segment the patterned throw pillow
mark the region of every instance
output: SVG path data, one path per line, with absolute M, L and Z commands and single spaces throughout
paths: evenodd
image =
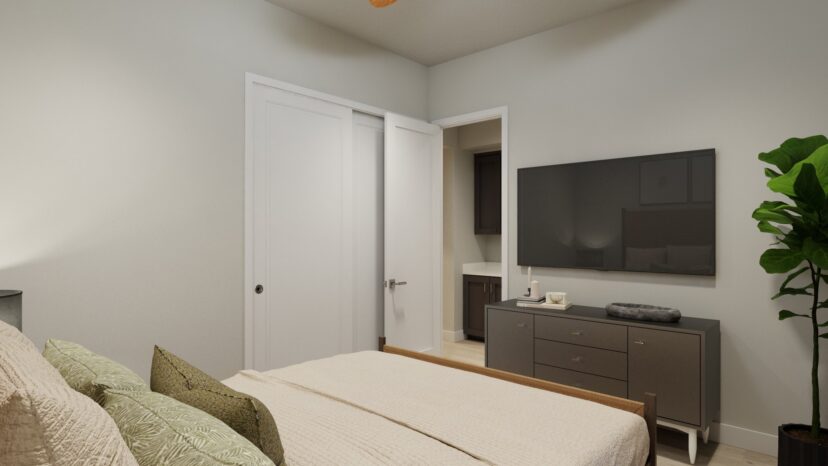
M 258 466 L 273 466 L 272 462 L 255 446 L 217 419 L 197 409 L 158 393 L 151 392 L 120 390 L 105 390 L 104 407 L 118 426 L 126 443 L 141 466 L 212 466 L 219 465 Z
M 276 424 L 269 410 L 256 398 L 233 390 L 170 352 L 156 346 L 153 355 L 150 384 L 153 391 L 164 394 L 212 415 L 225 423 L 260 449 L 278 466 L 285 466 L 284 453 Z
M 123 365 L 95 353 L 78 344 L 54 339 L 46 341 L 43 356 L 58 370 L 69 385 L 76 390 L 88 396 L 100 404 L 103 402 L 103 394 L 106 389 L 139 390 L 149 391 L 149 388 L 141 377 Z
M 15 328 L 0 321 L 0 465 L 33 466 L 76 466 L 138 466 L 120 435 L 114 422 L 103 409 L 90 399 L 69 387 L 57 370 L 46 361 L 32 343 Z

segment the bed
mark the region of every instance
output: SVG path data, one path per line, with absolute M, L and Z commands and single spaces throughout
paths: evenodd
M 265 404 L 277 420 L 288 463 L 296 466 L 334 464 L 377 465 L 381 464 L 520 465 L 580 465 L 655 466 L 655 395 L 642 403 L 449 360 L 386 345 L 381 339 L 380 350 L 345 354 L 264 372 L 243 371 L 223 382 L 231 388 L 254 396 Z

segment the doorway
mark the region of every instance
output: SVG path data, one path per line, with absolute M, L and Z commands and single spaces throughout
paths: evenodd
M 485 365 L 485 338 L 484 309 L 486 305 L 506 299 L 508 286 L 507 259 L 507 183 L 506 108 L 499 108 L 434 122 L 443 127 L 443 304 L 443 357 L 477 365 Z

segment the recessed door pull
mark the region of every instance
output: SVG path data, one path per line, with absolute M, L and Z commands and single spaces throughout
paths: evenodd
M 263 290 L 263 286 L 261 284 L 257 284 L 254 289 L 255 293 L 258 294 L 262 294 Z

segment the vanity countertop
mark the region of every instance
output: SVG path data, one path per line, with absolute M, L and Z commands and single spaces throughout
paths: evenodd
M 475 275 L 480 276 L 501 277 L 501 263 L 497 262 L 480 262 L 476 263 L 468 263 L 464 264 L 462 269 L 463 275 Z

